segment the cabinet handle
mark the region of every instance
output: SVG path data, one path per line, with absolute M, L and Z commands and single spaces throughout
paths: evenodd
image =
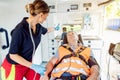
M 51 43 L 52 41 L 52 45 L 54 45 L 54 40 L 52 38 Z
M 88 43 L 91 43 L 91 41 L 88 41 Z
M 88 47 L 91 47 L 91 45 L 88 45 Z
M 54 53 L 53 51 L 52 55 L 56 54 Z
M 54 50 L 54 47 L 51 49 Z

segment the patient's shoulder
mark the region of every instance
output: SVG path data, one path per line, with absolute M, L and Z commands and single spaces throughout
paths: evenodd
M 59 47 L 66 47 L 70 45 L 67 44 L 63 44 Z

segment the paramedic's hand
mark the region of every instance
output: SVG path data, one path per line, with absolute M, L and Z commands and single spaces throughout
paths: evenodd
M 59 24 L 54 28 L 57 32 L 60 28 L 60 24 Z
M 44 67 L 40 65 L 32 64 L 30 68 L 34 70 L 36 72 L 42 75 L 44 75 L 45 69 Z

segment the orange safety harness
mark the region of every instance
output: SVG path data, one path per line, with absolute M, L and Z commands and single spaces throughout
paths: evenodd
M 84 57 L 80 54 L 78 53 L 80 53 L 84 50 L 85 50 L 86 47 L 80 47 L 80 50 L 79 48 L 77 52 L 74 52 L 71 48 L 67 46 L 63 46 L 63 47 L 69 49 L 67 50 L 71 51 L 71 54 L 66 55 L 60 60 L 58 64 L 61 63 L 61 62 L 63 59 L 73 57 L 71 56 L 78 57 L 82 60 L 88 65 L 88 64 Z
M 64 59 L 72 57 L 77 57 L 81 59 L 87 66 L 88 64 L 88 62 L 82 54 L 79 54 L 87 48 L 82 46 L 83 47 L 78 47 L 80 48 L 76 51 L 78 52 L 74 52 L 69 46 L 66 46 L 62 45 L 61 47 L 68 49 L 71 53 L 64 56 L 63 56 L 57 64 L 55 64 L 53 69 L 57 67 L 63 60 Z M 50 76 L 51 72 L 49 75 L 50 78 L 51 74 Z

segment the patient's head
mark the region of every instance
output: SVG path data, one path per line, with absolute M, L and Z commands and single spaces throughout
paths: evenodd
M 77 44 L 78 42 L 78 37 L 77 33 L 76 33 L 73 31 L 69 31 L 67 34 L 67 42 L 70 44 Z

